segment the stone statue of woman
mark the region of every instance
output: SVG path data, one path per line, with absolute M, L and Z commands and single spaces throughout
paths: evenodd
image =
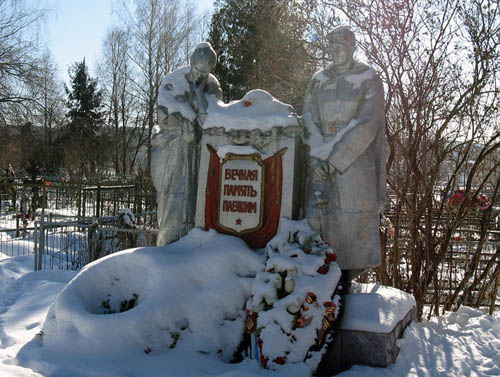
M 344 279 L 347 283 L 365 269 L 377 266 L 381 263 L 379 236 L 380 213 L 386 201 L 385 145 L 384 93 L 381 80 L 372 68 L 354 60 L 353 55 L 356 43 L 354 33 L 346 27 L 337 27 L 328 35 L 331 63 L 324 69 L 313 76 L 306 91 L 303 116 L 309 136 L 305 141 L 310 146 L 305 201 L 305 215 L 313 229 L 319 231 L 332 246 L 337 254 Z
M 207 114 L 208 103 L 206 96 L 213 95 L 220 99 L 223 95 L 217 79 L 210 73 L 216 65 L 216 53 L 208 42 L 203 42 L 197 45 L 191 57 L 190 65 L 179 69 L 169 74 L 163 79 L 158 96 L 158 121 L 159 125 L 154 127 L 152 139 L 152 177 L 157 193 L 159 231 L 157 245 L 165 245 L 175 241 L 186 234 L 194 225 L 196 201 L 200 129 Z

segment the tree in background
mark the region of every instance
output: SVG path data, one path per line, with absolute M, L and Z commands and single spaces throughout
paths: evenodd
M 197 19 L 194 15 L 192 0 L 182 3 L 176 0 L 139 0 L 127 1 L 123 0 L 120 4 L 120 13 L 130 37 L 129 55 L 135 71 L 133 75 L 134 91 L 138 99 L 139 106 L 137 110 L 137 115 L 140 120 L 140 128 L 139 135 L 145 135 L 144 139 L 146 150 L 146 173 L 150 175 L 151 159 L 151 132 L 157 121 L 156 116 L 156 103 L 161 79 L 169 72 L 185 64 L 188 59 L 185 55 L 186 47 L 194 44 L 192 38 L 198 24 Z
M 23 167 L 30 158 L 35 158 L 40 162 L 48 163 L 48 150 L 46 142 L 51 143 L 44 136 L 52 134 L 55 125 L 56 113 L 61 111 L 48 103 L 60 102 L 60 93 L 56 95 L 55 66 L 50 61 L 50 57 L 40 45 L 38 38 L 38 27 L 47 13 L 47 9 L 34 7 L 34 3 L 30 3 L 20 0 L 0 0 L 0 126 L 1 130 L 0 147 L 0 168 L 4 167 L 11 162 L 18 170 Z M 23 137 L 29 128 L 34 144 L 23 143 Z M 44 133 L 37 127 L 43 124 Z
M 308 81 L 317 68 L 316 59 L 307 40 L 309 29 L 308 18 L 316 6 L 316 1 L 243 0 L 217 0 L 209 34 L 209 40 L 218 54 L 219 60 L 214 73 L 220 80 L 226 102 L 235 99 L 240 99 L 248 90 L 260 88 L 268 91 L 281 100 L 291 104 L 299 110 L 302 105 L 302 100 Z
M 71 167 L 78 172 L 79 177 L 89 179 L 96 177 L 97 172 L 105 161 L 103 159 L 107 148 L 106 137 L 102 127 L 103 120 L 102 105 L 102 91 L 98 89 L 97 80 L 89 75 L 87 66 L 84 58 L 83 62 L 75 63 L 68 70 L 71 88 L 65 87 L 68 98 L 66 104 L 68 109 L 67 116 L 69 123 L 65 135 L 65 160 L 66 166 Z
M 133 90 L 133 79 L 132 62 L 129 55 L 130 51 L 129 34 L 127 30 L 119 27 L 114 27 L 108 31 L 103 44 L 103 55 L 99 69 L 101 81 L 104 85 L 104 104 L 107 109 L 107 120 L 113 145 L 112 154 L 113 166 L 116 174 L 126 174 L 130 172 L 134 164 L 138 151 L 138 147 L 144 139 L 144 129 L 137 125 L 141 123 L 137 115 L 138 99 Z
M 0 122 L 8 123 L 11 116 L 17 116 L 16 111 L 28 110 L 34 99 L 28 95 L 27 86 L 40 76 L 40 50 L 36 36 L 37 26 L 46 13 L 46 9 L 30 9 L 25 6 L 23 1 L 0 0 Z
M 219 79 L 223 92 L 223 98 L 225 102 L 241 98 L 250 88 L 248 81 L 246 72 L 251 71 L 257 48 L 255 40 L 252 40 L 252 20 L 255 9 L 252 1 L 247 0 L 243 1 L 229 0 L 217 0 L 215 3 L 215 8 L 209 33 L 209 40 L 216 52 L 218 57 L 218 62 L 214 72 L 215 76 Z
M 37 99 L 34 103 L 32 114 L 33 123 L 37 125 L 39 129 L 40 138 L 36 144 L 37 155 L 26 160 L 36 159 L 38 165 L 55 174 L 63 161 L 63 148 L 60 135 L 64 121 L 64 93 L 63 86 L 58 80 L 56 76 L 56 67 L 48 50 L 47 51 L 43 54 L 40 64 L 40 70 L 41 74 L 37 81 L 32 82 L 29 89 L 31 97 Z
M 353 28 L 357 35 L 359 53 L 379 71 L 386 88 L 387 135 L 389 151 L 387 164 L 390 210 L 394 225 L 395 236 L 386 250 L 385 263 L 377 272 L 380 282 L 412 292 L 417 300 L 419 315 L 423 315 L 424 304 L 432 298 L 430 315 L 456 308 L 464 303 L 479 305 L 491 292 L 492 285 L 500 276 L 499 251 L 484 256 L 486 240 L 491 240 L 492 206 L 477 209 L 476 198 L 487 191 L 490 202 L 497 202 L 499 190 L 500 147 L 498 74 L 500 70 L 500 21 L 498 4 L 485 0 L 473 0 L 465 3 L 459 0 L 430 1 L 426 0 L 351 0 L 322 2 Z M 463 229 L 471 229 L 470 218 L 476 219 L 468 252 L 462 267 L 453 266 L 450 257 L 459 251 L 452 241 L 464 236 Z M 459 188 L 463 188 L 463 200 L 450 205 L 448 198 Z M 328 31 L 333 25 L 318 25 L 317 31 Z

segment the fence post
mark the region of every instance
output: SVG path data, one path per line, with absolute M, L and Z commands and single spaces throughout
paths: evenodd
M 100 184 L 97 185 L 96 200 L 96 205 L 95 212 L 94 216 L 99 217 L 101 216 L 100 210 L 101 208 L 101 188 Z
M 82 190 L 83 195 L 82 196 L 82 207 L 83 211 L 82 212 L 82 216 L 85 217 L 86 215 L 86 191 L 84 187 Z
M 42 222 L 41 224 L 40 222 L 40 238 L 38 256 L 38 269 L 36 270 L 42 270 L 42 258 L 43 254 L 45 251 L 45 227 Z
M 81 184 L 79 184 L 78 187 L 77 205 L 78 209 L 78 216 L 79 218 L 82 217 L 82 191 Z
M 492 317 L 495 310 L 496 303 L 499 285 L 500 283 L 500 272 L 498 272 L 496 277 L 495 282 L 492 288 L 491 301 L 489 311 L 489 313 Z M 497 246 L 498 249 L 500 246 Z
M 137 211 L 138 205 L 138 184 L 139 183 L 135 182 L 134 187 L 134 206 L 133 210 L 134 214 L 137 214 L 139 212 Z
M 93 217 L 91 226 L 88 229 L 88 250 L 89 254 L 88 258 L 89 262 L 87 263 L 90 263 L 94 261 L 95 251 L 97 243 L 97 220 Z
M 34 271 L 37 271 L 38 269 L 38 262 L 37 264 L 38 258 L 38 221 L 35 221 L 34 224 Z
M 46 187 L 44 184 L 42 187 L 42 217 L 45 213 L 45 211 L 47 204 L 47 192 Z

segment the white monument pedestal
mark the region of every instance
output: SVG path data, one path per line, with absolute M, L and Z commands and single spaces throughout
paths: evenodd
M 396 343 L 412 320 L 416 320 L 416 303 L 412 295 L 391 287 L 369 284 L 353 284 L 350 293 L 344 296 L 344 312 L 340 328 L 334 334 L 334 339 L 318 368 L 318 375 L 329 376 L 339 373 L 357 364 L 379 367 L 385 367 L 396 360 L 399 350 Z

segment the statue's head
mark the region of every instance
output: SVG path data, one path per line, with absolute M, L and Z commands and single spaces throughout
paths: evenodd
M 190 62 L 191 68 L 191 73 L 194 81 L 198 81 L 200 78 L 205 77 L 214 69 L 217 60 L 217 56 L 210 43 L 206 42 L 200 42 L 196 47 L 194 51 L 191 56 Z
M 334 68 L 351 67 L 353 60 L 353 55 L 355 50 L 356 42 L 355 35 L 348 27 L 344 26 L 339 26 L 334 29 L 329 33 L 327 37 L 329 42 L 329 50 Z

